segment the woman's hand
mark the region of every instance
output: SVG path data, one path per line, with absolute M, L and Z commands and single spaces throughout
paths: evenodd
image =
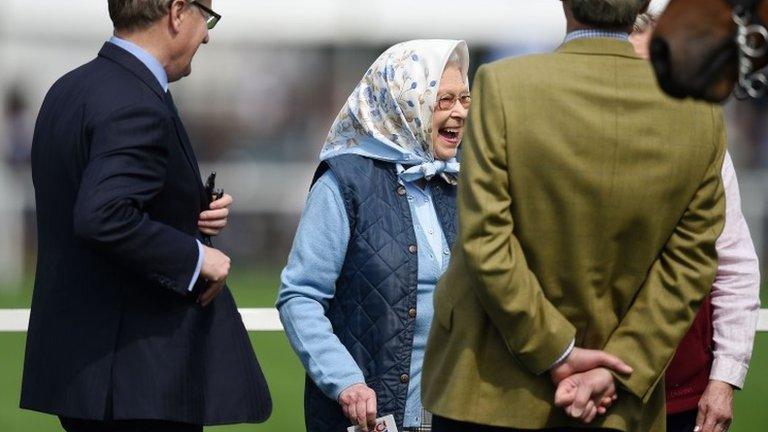
M 700 432 L 723 432 L 728 430 L 731 424 L 733 413 L 732 409 L 734 388 L 729 384 L 721 381 L 711 380 L 708 385 L 698 404 L 698 412 L 695 431 Z
M 338 402 L 341 406 L 346 417 L 350 420 L 353 425 L 359 425 L 364 432 L 373 431 L 376 425 L 377 411 L 377 402 L 375 392 L 365 384 L 354 384 L 347 388 L 340 394 Z
M 210 209 L 201 213 L 199 218 L 198 225 L 200 232 L 209 236 L 217 236 L 227 224 L 230 210 L 229 209 L 233 202 L 232 196 L 225 194 L 219 199 L 210 203 Z

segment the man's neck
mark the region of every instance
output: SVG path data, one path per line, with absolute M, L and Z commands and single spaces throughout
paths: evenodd
M 164 55 L 165 50 L 162 49 L 157 42 L 160 38 L 156 35 L 152 29 L 139 32 L 127 32 L 115 30 L 114 35 L 119 38 L 130 42 L 142 48 L 154 57 L 163 67 L 167 71 L 170 62 L 166 55 Z

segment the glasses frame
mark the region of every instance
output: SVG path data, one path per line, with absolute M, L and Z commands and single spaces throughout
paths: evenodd
M 221 20 L 222 16 L 203 4 L 196 0 L 190 0 L 187 4 L 200 8 L 204 13 L 208 15 L 206 18 L 206 23 L 208 30 L 212 30 L 218 23 Z
M 472 100 L 471 94 L 467 93 L 458 96 L 450 94 L 444 95 L 438 98 L 436 106 L 439 110 L 443 111 L 447 111 L 452 110 L 455 106 L 457 102 L 461 104 L 463 108 L 468 109 L 470 108 Z M 450 104 L 448 105 L 444 105 L 444 102 Z M 466 100 L 466 103 L 461 100 Z M 450 98 L 446 97 L 450 95 Z

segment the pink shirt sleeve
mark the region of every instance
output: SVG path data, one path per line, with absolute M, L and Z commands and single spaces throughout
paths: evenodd
M 724 230 L 716 243 L 719 261 L 717 272 L 712 291 L 714 338 L 714 362 L 709 379 L 727 382 L 739 388 L 743 386 L 751 356 L 760 307 L 759 292 L 760 280 L 758 260 L 748 227 L 741 210 L 741 202 L 738 184 L 733 164 L 730 155 L 726 153 L 722 171 L 726 200 L 726 214 Z

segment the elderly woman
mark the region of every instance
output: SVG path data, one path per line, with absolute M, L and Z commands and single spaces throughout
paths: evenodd
M 436 40 L 416 40 L 395 45 L 382 54 L 367 71 L 335 121 L 321 153 L 321 163 L 314 180 L 282 279 L 277 305 L 286 333 L 308 374 L 305 392 L 306 430 L 338 432 L 353 424 L 366 431 L 374 427 L 376 417 L 393 414 L 399 430 L 429 431 L 431 418 L 423 409 L 420 400 L 420 381 L 424 351 L 433 313 L 432 302 L 434 286 L 448 264 L 456 227 L 456 178 L 460 170 L 456 157 L 471 99 L 468 88 L 468 50 L 464 41 Z

